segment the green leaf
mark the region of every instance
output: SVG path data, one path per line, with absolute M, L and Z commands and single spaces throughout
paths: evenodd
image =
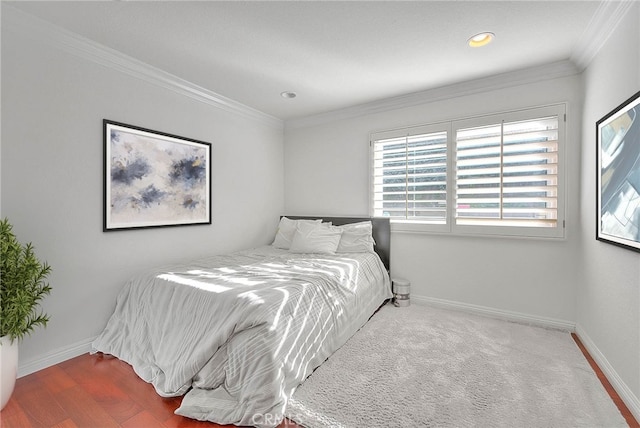
M 17 239 L 7 218 L 0 220 L 0 336 L 8 336 L 13 340 L 21 340 L 24 336 L 33 332 L 35 327 L 45 327 L 49 319 L 48 315 L 38 312 L 38 308 L 44 297 L 50 294 L 51 288 L 46 280 L 52 269 L 46 262 L 42 262 L 36 257 L 33 245 L 29 243 L 23 245 Z

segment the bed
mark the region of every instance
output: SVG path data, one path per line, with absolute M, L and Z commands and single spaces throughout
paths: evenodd
M 217 423 L 269 427 L 277 426 L 282 420 L 288 400 L 295 390 L 314 370 L 349 339 L 391 295 L 389 272 L 390 231 L 388 219 L 331 217 L 323 218 L 288 216 L 281 219 L 272 245 L 162 267 L 131 278 L 119 293 L 115 309 L 104 330 L 92 344 L 93 351 L 112 355 L 130 364 L 140 377 L 153 385 L 158 394 L 164 397 L 185 396 L 176 414 Z

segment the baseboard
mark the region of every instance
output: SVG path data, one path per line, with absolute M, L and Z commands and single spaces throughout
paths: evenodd
M 418 296 L 411 294 L 411 300 L 413 303 L 436 306 L 447 309 L 457 310 L 469 313 L 497 318 L 528 325 L 533 325 L 545 328 L 574 332 L 576 326 L 574 322 L 552 318 L 540 317 L 522 313 L 502 310 L 494 308 L 453 301 L 423 296 Z
M 91 350 L 91 343 L 95 340 L 95 336 L 75 343 L 52 351 L 40 357 L 24 362 L 19 362 L 18 372 L 17 377 L 19 378 L 49 367 L 88 352 Z
M 640 399 L 635 395 L 621 378 L 582 327 L 578 324 L 576 327 L 576 333 L 579 338 L 591 356 L 598 365 L 608 380 L 637 421 L 640 421 Z

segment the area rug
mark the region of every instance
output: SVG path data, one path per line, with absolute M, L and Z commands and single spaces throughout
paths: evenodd
M 305 427 L 559 427 L 627 427 L 626 423 L 569 333 L 426 306 L 411 306 L 402 308 L 386 305 L 365 326 L 323 364 L 296 390 L 287 408 L 288 418 Z

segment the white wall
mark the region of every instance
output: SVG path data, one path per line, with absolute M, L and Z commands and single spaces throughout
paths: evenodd
M 582 262 L 578 270 L 582 273 L 577 290 L 577 321 L 579 334 L 594 347 L 594 351 L 600 359 L 599 364 L 610 371 L 608 375 L 620 393 L 626 395 L 627 401 L 636 417 L 640 420 L 640 326 L 640 254 L 595 240 L 596 211 L 595 192 L 596 181 L 595 160 L 596 147 L 594 123 L 640 89 L 640 4 L 635 4 L 624 20 L 591 63 L 584 74 L 584 96 L 581 187 L 581 240 Z
M 567 162 L 568 172 L 567 239 L 562 241 L 468 237 L 425 234 L 392 233 L 391 271 L 393 275 L 411 280 L 413 298 L 436 299 L 534 318 L 569 325 L 575 320 L 575 268 L 579 251 L 577 238 L 578 226 L 579 161 L 581 96 L 579 76 L 574 75 L 529 84 L 491 90 L 429 103 L 315 125 L 287 128 L 285 132 L 285 212 L 291 214 L 312 214 L 355 215 L 368 213 L 368 135 L 372 131 L 460 118 L 476 115 L 568 101 Z
M 40 40 L 6 30 L 11 14 L 2 12 L 2 99 L 1 216 L 9 218 L 19 239 L 33 242 L 40 258 L 48 261 L 54 269 L 49 280 L 53 290 L 42 306 L 52 319 L 46 329 L 39 329 L 20 344 L 20 374 L 28 372 L 88 350 L 88 342 L 102 330 L 114 307 L 116 295 L 131 274 L 167 261 L 225 252 L 270 242 L 283 207 L 283 129 L 204 103 L 69 53 Z M 114 120 L 212 143 L 212 225 L 109 232 L 102 232 L 103 204 L 103 118 Z
M 327 121 L 327 116 L 320 117 L 315 126 L 312 119 L 289 126 L 285 132 L 285 212 L 293 214 L 359 215 L 368 212 L 368 134 L 372 131 L 451 119 L 479 114 L 564 101 L 568 101 L 567 194 L 567 232 L 565 241 L 458 237 L 428 234 L 392 233 L 392 274 L 412 281 L 412 297 L 434 302 L 447 302 L 470 309 L 554 324 L 575 325 L 579 335 L 636 418 L 640 420 L 640 254 L 595 240 L 595 122 L 640 89 L 640 4 L 636 3 L 582 75 L 565 77 L 449 98 L 419 105 L 371 114 L 356 115 L 353 108 L 346 113 L 350 118 Z
M 543 319 L 574 323 L 636 415 L 640 417 L 640 255 L 594 240 L 595 208 L 595 121 L 640 88 L 640 5 L 636 6 L 582 76 L 570 76 L 486 91 L 322 124 L 287 129 L 283 148 L 281 130 L 195 100 L 51 47 L 48 43 L 5 31 L 7 15 L 3 13 L 2 40 L 1 217 L 9 216 L 20 239 L 35 243 L 39 255 L 51 263 L 53 292 L 43 305 L 52 318 L 48 327 L 36 331 L 21 344 L 21 367 L 33 368 L 83 350 L 104 325 L 113 308 L 117 292 L 130 274 L 171 259 L 223 252 L 270 241 L 279 214 L 365 215 L 368 210 L 368 135 L 371 131 L 564 101 L 569 102 L 567 240 L 559 241 L 458 237 L 437 235 L 393 233 L 392 238 L 392 274 L 412 280 L 414 295 Z M 213 143 L 213 225 L 102 233 L 102 118 L 107 118 Z

